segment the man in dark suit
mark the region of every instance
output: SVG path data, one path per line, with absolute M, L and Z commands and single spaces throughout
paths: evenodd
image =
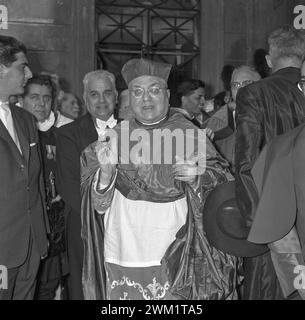
M 235 69 L 232 74 L 231 88 L 233 101 L 230 102 L 221 107 L 217 112 L 206 121 L 205 126 L 211 129 L 214 133 L 214 137 L 213 141 L 217 147 L 220 152 L 224 157 L 230 163 L 232 172 L 235 172 L 234 160 L 235 142 L 235 136 L 236 126 L 235 122 L 236 104 L 236 98 L 238 90 L 256 81 L 260 80 L 260 76 L 255 70 L 248 66 L 243 65 L 236 68 Z
M 8 269 L 8 288 L 0 290 L 0 299 L 33 299 L 37 273 L 41 258 L 47 254 L 48 243 L 47 239 L 48 223 L 43 203 L 44 199 L 37 130 L 34 119 L 28 112 L 15 106 L 10 106 L 8 102 L 11 95 L 19 95 L 23 93 L 25 84 L 32 74 L 28 66 L 25 46 L 12 37 L 0 36 L 0 155 L 0 264 Z
M 88 113 L 75 121 L 58 129 L 57 134 L 58 189 L 69 210 L 67 220 L 67 246 L 68 260 L 70 273 L 67 280 L 67 289 L 68 299 L 77 300 L 83 299 L 82 282 L 83 246 L 81 236 L 81 214 L 80 185 L 80 157 L 81 153 L 88 145 L 97 140 L 99 135 L 103 135 L 105 131 L 106 127 L 113 128 L 116 124 L 113 114 L 117 100 L 118 95 L 115 86 L 115 79 L 112 74 L 104 70 L 97 70 L 87 74 L 84 79 L 84 99 Z
M 305 99 L 297 85 L 300 78 L 300 69 L 305 50 L 305 40 L 301 30 L 296 30 L 291 27 L 282 27 L 272 33 L 269 37 L 269 53 L 266 57 L 269 66 L 272 70 L 272 75 L 240 89 L 237 94 L 236 123 L 237 130 L 236 137 L 235 159 L 236 171 L 236 194 L 239 207 L 244 217 L 246 226 L 250 229 L 253 221 L 258 200 L 258 193 L 251 172 L 254 163 L 265 144 L 270 142 L 273 138 L 294 128 L 305 121 Z M 244 263 L 245 275 L 243 299 L 283 299 L 284 297 L 276 275 L 271 258 L 270 251 L 260 256 L 245 259 Z

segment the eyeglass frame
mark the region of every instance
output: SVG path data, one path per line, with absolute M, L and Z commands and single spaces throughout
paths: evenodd
M 129 89 L 130 91 L 136 99 L 138 99 L 143 98 L 143 97 L 146 91 L 150 96 L 150 97 L 154 97 L 154 98 L 158 96 L 162 90 L 166 90 L 168 88 L 166 87 L 160 87 L 156 85 L 154 85 L 150 87 L 147 89 L 142 88 L 144 87 L 137 87 L 133 89 Z M 142 90 L 142 91 L 141 95 L 137 96 L 136 96 L 134 92 L 136 90 Z M 152 89 L 156 89 L 161 90 L 156 94 L 154 94 L 149 91 L 154 90 Z
M 305 93 L 305 75 L 304 77 L 302 76 L 300 81 L 298 81 L 297 86 L 299 90 L 303 93 Z
M 254 80 L 245 80 L 241 82 L 235 81 L 234 81 L 230 83 L 231 89 L 239 89 L 246 86 L 251 84 L 255 82 Z M 237 84 L 238 84 L 238 86 L 234 85 Z

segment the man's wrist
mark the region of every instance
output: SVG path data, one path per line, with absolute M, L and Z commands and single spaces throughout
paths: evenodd
M 110 183 L 112 179 L 113 173 L 109 174 L 106 174 L 101 171 L 100 171 L 98 183 L 98 186 L 108 186 Z

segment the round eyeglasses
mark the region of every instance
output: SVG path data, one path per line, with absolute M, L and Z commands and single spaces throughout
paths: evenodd
M 142 98 L 144 95 L 145 91 L 149 92 L 148 93 L 151 97 L 155 97 L 159 96 L 162 91 L 162 90 L 167 89 L 163 87 L 153 86 L 154 87 L 150 87 L 146 90 L 144 88 L 140 87 L 135 88 L 131 90 L 132 94 L 137 98 Z

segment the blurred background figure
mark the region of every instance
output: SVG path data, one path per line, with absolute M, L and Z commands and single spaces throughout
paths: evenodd
M 76 119 L 81 115 L 81 110 L 82 110 L 78 101 L 78 100 L 75 95 L 69 92 L 61 92 L 61 93 L 58 98 L 57 111 L 57 118 L 56 127 L 60 127 L 66 124 L 70 123 Z
M 17 95 L 13 95 L 9 97 L 9 104 L 12 105 L 16 105 L 17 103 L 17 106 L 21 106 L 19 105 L 18 104 L 18 96 Z
M 124 120 L 128 120 L 132 118 L 133 118 L 133 112 L 129 105 L 129 90 L 127 89 L 122 91 L 119 97 L 118 108 L 118 118 Z
M 171 110 L 182 113 L 185 117 L 198 127 L 201 127 L 201 122 L 202 108 L 205 102 L 205 84 L 202 80 L 190 79 L 184 81 L 178 85 L 177 92 L 175 96 L 171 101 Z
M 232 65 L 224 65 L 224 66 L 221 73 L 221 78 L 223 85 L 224 91 L 221 92 L 215 95 L 214 100 L 214 106 L 216 112 L 221 106 L 222 106 L 228 103 L 232 100 L 231 91 L 230 84 L 231 86 L 231 80 L 232 74 L 234 70 L 234 66 Z
M 206 100 L 202 103 L 200 103 L 201 114 L 200 115 L 198 118 L 202 124 L 214 114 L 218 109 L 216 109 L 214 103 L 214 99 L 208 99 L 210 100 Z
M 252 68 L 248 66 L 244 65 L 235 69 L 232 74 L 230 87 L 231 86 L 232 101 L 230 101 L 223 106 L 211 117 L 205 122 L 204 126 L 214 132 L 214 142 L 219 152 L 227 159 L 230 164 L 232 172 L 235 172 L 234 160 L 235 158 L 234 152 L 235 146 L 235 136 L 236 126 L 235 119 L 236 99 L 237 93 L 239 89 L 261 79 L 260 75 Z

